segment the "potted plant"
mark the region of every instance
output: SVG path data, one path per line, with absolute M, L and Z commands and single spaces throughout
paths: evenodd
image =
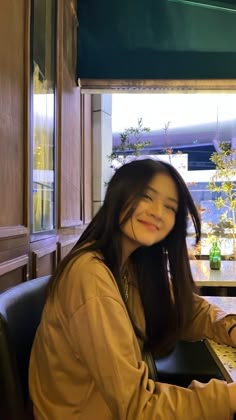
M 150 132 L 150 128 L 144 126 L 142 118 L 138 118 L 137 127 L 130 127 L 125 129 L 120 135 L 120 145 L 113 147 L 112 154 L 108 155 L 108 159 L 111 163 L 111 168 L 115 170 L 119 167 L 126 163 L 127 159 L 127 155 L 131 155 L 135 157 L 139 157 L 143 149 L 151 144 L 151 141 L 145 139 L 145 134 Z
M 219 150 L 215 152 L 211 155 L 210 160 L 215 164 L 216 168 L 215 173 L 208 185 L 208 189 L 213 192 L 217 193 L 217 197 L 214 199 L 214 203 L 217 209 L 222 209 L 222 213 L 219 217 L 219 221 L 217 225 L 211 227 L 212 235 L 219 237 L 222 236 L 230 238 L 233 242 L 233 248 L 232 257 L 236 257 L 236 149 L 232 149 L 230 144 L 222 141 L 219 145 Z

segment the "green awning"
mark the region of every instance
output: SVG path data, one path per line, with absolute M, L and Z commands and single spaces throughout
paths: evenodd
M 78 0 L 78 17 L 79 21 L 78 36 L 77 76 L 81 79 L 236 79 L 236 8 L 233 1 L 179 0 Z

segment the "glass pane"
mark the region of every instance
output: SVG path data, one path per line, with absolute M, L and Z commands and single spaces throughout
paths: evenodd
M 54 228 L 54 216 L 55 210 L 54 205 L 55 201 L 54 198 L 55 188 L 54 180 L 55 176 L 54 167 L 55 127 L 55 44 L 55 1 L 51 0 L 35 0 L 34 4 L 33 29 L 33 98 L 32 105 L 33 109 L 32 130 L 33 134 L 32 139 L 32 176 L 33 180 L 32 191 L 32 202 L 33 210 L 32 214 L 33 224 L 32 229 L 34 233 L 37 232 L 51 230 Z
M 207 255 L 212 242 L 216 236 L 221 246 L 222 255 L 232 257 L 236 241 L 236 153 L 236 96 L 235 92 L 229 93 L 198 93 L 123 94 L 112 94 L 112 112 L 113 150 L 111 164 L 114 170 L 122 164 L 131 159 L 137 158 L 137 150 L 141 158 L 150 156 L 155 159 L 162 159 L 172 164 L 182 175 L 186 182 L 201 215 L 203 236 L 200 251 L 201 255 Z M 224 176 L 219 174 L 216 163 L 212 158 L 213 154 L 220 154 L 222 142 L 226 148 L 220 165 L 225 171 Z M 193 227 L 190 222 L 188 230 L 190 238 L 189 243 L 193 242 Z M 211 189 L 210 185 L 214 179 L 215 189 Z

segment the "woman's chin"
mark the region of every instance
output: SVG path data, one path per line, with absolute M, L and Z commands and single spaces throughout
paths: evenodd
M 147 247 L 152 246 L 157 243 L 161 241 L 163 239 L 158 239 L 154 240 L 143 240 L 140 244 L 141 246 L 145 246 Z

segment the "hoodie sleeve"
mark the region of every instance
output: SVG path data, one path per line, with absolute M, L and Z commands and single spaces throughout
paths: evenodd
M 96 386 L 110 410 L 114 419 L 119 420 L 181 420 L 185 418 L 193 420 L 230 420 L 231 416 L 230 410 L 228 389 L 225 382 L 212 379 L 207 385 L 193 382 L 189 389 L 152 381 L 148 377 L 148 370 L 146 365 L 142 360 L 137 340 L 134 333 L 125 307 L 122 302 L 107 290 L 107 295 L 91 297 L 75 311 L 69 322 L 69 333 L 75 356 L 80 359 L 93 379 Z M 96 283 L 99 288 L 99 279 Z
M 235 347 L 236 344 L 232 341 L 229 333 L 231 328 L 236 322 L 236 314 L 229 314 L 224 311 L 217 306 L 210 304 L 207 300 L 202 297 L 198 295 L 194 294 L 194 302 L 193 307 L 192 316 L 188 323 L 182 332 L 181 339 L 188 341 L 194 341 L 199 340 L 204 338 L 208 338 L 222 344 L 227 344 Z

